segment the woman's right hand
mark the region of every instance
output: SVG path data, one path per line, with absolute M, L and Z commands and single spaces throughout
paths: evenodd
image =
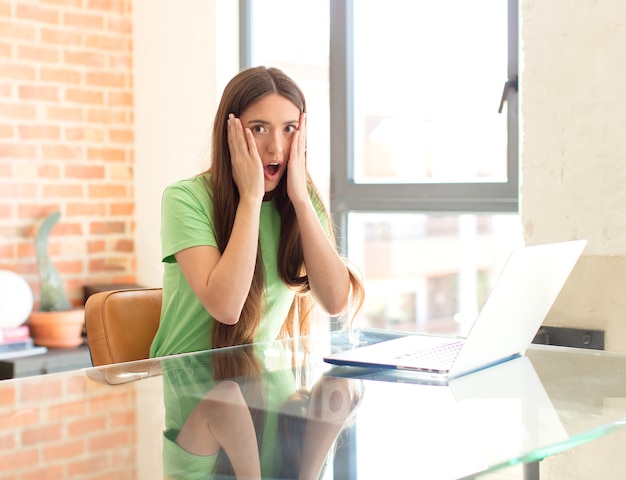
M 262 199 L 265 193 L 265 187 L 263 169 L 262 164 L 252 132 L 248 128 L 244 128 L 239 118 L 236 118 L 231 112 L 227 124 L 227 130 L 228 142 L 232 166 L 233 178 L 239 190 L 240 198 L 244 198 L 248 196 L 255 199 Z

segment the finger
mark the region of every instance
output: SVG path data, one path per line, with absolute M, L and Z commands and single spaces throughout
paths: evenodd
M 244 131 L 246 146 L 247 144 L 247 150 L 252 157 L 255 158 L 259 158 L 256 142 L 252 133 L 250 129 L 246 128 Z
M 231 136 L 228 140 L 232 140 L 231 153 L 238 156 L 244 155 L 248 153 L 246 141 L 240 119 L 233 116 L 233 117 L 230 123 L 230 128 Z
M 233 114 L 229 114 L 229 117 L 227 123 L 227 136 L 229 148 L 232 156 L 233 155 L 237 154 L 237 132 L 235 118 Z
M 300 120 L 298 130 L 301 132 L 300 135 L 301 138 L 299 140 L 302 146 L 302 151 L 306 153 L 307 129 L 307 116 L 306 112 L 302 112 L 300 118 Z
M 301 132 L 298 128 L 294 133 L 293 135 L 291 144 L 290 149 L 289 161 L 294 160 L 295 163 L 297 157 L 299 153 L 300 143 L 300 136 Z

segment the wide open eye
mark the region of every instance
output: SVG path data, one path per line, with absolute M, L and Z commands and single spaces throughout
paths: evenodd
M 251 131 L 256 134 L 264 133 L 266 130 L 266 128 L 262 125 L 254 125 L 251 127 Z
M 285 132 L 290 134 L 294 132 L 297 128 L 297 125 L 287 125 L 285 128 Z

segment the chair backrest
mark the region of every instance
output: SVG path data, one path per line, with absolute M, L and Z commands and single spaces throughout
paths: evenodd
M 85 306 L 85 320 L 89 347 L 93 365 L 98 366 L 144 359 L 148 358 L 151 344 L 159 325 L 162 300 L 162 288 L 138 288 L 95 293 L 88 297 Z

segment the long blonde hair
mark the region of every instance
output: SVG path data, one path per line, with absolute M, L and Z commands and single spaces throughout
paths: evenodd
M 266 95 L 277 93 L 290 101 L 302 112 L 306 112 L 306 103 L 303 93 L 294 81 L 278 68 L 255 67 L 242 71 L 229 82 L 225 89 L 216 114 L 213 127 L 210 175 L 215 230 L 219 250 L 223 253 L 230 238 L 239 201 L 239 192 L 233 177 L 227 134 L 227 119 L 230 112 L 239 118 L 248 107 Z M 296 330 L 301 334 L 310 333 L 310 316 L 313 306 L 304 260 L 299 228 L 294 209 L 286 190 L 286 176 L 282 177 L 275 191 L 274 202 L 280 214 L 281 224 L 278 257 L 278 270 L 281 280 L 295 292 L 295 298 L 281 331 L 281 335 L 293 335 Z M 255 268 L 250 290 L 238 322 L 234 326 L 215 321 L 212 328 L 212 348 L 254 342 L 262 314 L 265 277 L 260 247 L 258 248 Z M 363 304 L 364 291 L 361 280 L 349 266 L 351 289 L 350 311 L 352 318 Z M 307 170 L 307 183 L 312 200 L 328 219 L 332 237 L 332 225 L 327 211 L 322 203 L 320 195 Z

